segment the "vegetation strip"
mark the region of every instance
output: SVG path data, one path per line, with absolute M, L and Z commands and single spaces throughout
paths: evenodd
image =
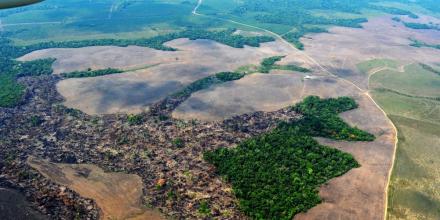
M 436 97 L 420 96 L 413 95 L 400 92 L 392 89 L 386 88 L 376 88 L 373 90 L 380 92 L 388 92 L 403 96 L 413 98 L 418 98 L 432 100 L 440 101 L 440 97 Z
M 193 93 L 210 87 L 213 85 L 224 83 L 226 82 L 238 80 L 242 78 L 246 75 L 256 73 L 258 72 L 263 73 L 269 73 L 270 70 L 277 69 L 288 70 L 302 72 L 310 72 L 310 70 L 306 68 L 301 67 L 294 65 L 276 65 L 276 63 L 286 56 L 273 56 L 275 57 L 270 57 L 263 60 L 260 65 L 256 70 L 249 72 L 243 72 L 239 71 L 231 72 L 221 72 L 214 75 L 203 78 L 192 83 L 189 86 L 171 96 L 174 97 L 178 97 L 189 96 Z
M 201 90 L 206 89 L 213 85 L 236 80 L 243 78 L 245 74 L 234 72 L 221 72 L 211 76 L 209 76 L 202 79 L 196 81 L 192 83 L 182 90 L 171 96 L 174 97 L 183 97 L 188 96 L 188 97 L 193 93 Z
M 303 114 L 303 118 L 296 122 L 288 123 L 281 123 L 274 131 L 247 140 L 241 143 L 235 148 L 221 148 L 204 154 L 204 159 L 216 166 L 218 173 L 231 183 L 235 194 L 239 200 L 239 204 L 242 211 L 253 219 L 292 219 L 295 214 L 306 211 L 321 202 L 317 188 L 332 178 L 342 175 L 351 169 L 359 166 L 355 159 L 349 154 L 321 145 L 311 137 L 316 136 L 326 137 L 338 140 L 357 141 L 371 141 L 375 139 L 373 135 L 348 125 L 339 118 L 337 114 L 359 107 L 352 98 L 345 97 L 334 99 L 322 99 L 313 96 L 307 98 L 301 103 L 296 105 L 292 108 L 299 113 Z
M 417 47 L 417 48 L 426 47 L 430 48 L 439 49 L 440 51 L 440 44 L 429 44 L 419 40 L 415 39 L 411 39 L 413 38 L 409 39 L 411 40 L 410 46 Z
M 305 68 L 295 65 L 276 65 L 276 62 L 280 61 L 286 56 L 274 56 L 265 59 L 262 61 L 260 67 L 258 68 L 258 72 L 265 73 L 269 73 L 271 69 L 272 70 L 278 69 L 279 70 L 287 70 L 301 72 L 305 73 L 310 72 L 311 72 L 309 69 Z
M 424 69 L 431 72 L 436 74 L 440 76 L 440 70 L 438 70 L 431 66 L 423 63 L 419 63 L 420 66 Z
M 256 73 L 268 73 L 274 69 L 278 69 L 302 72 L 310 72 L 310 70 L 305 68 L 294 65 L 276 65 L 276 63 L 286 56 L 275 56 L 264 59 L 259 66 L 251 66 L 256 68 L 251 69 L 250 67 L 243 67 L 233 72 L 221 72 L 214 75 L 203 78 L 196 81 L 190 84 L 180 91 L 175 93 L 171 95 L 167 98 L 153 106 L 151 109 L 153 113 L 162 117 L 169 117 L 169 114 L 173 111 L 182 103 L 188 99 L 192 94 L 198 91 L 210 88 L 211 86 L 221 84 L 226 82 L 238 80 L 244 77 L 244 76 Z
M 61 73 L 61 77 L 62 76 L 66 78 L 78 78 L 91 77 L 95 77 L 100 76 L 114 74 L 121 73 L 125 72 L 123 70 L 111 68 L 106 68 L 108 69 L 94 70 L 89 69 L 85 71 L 77 71 L 66 73 Z

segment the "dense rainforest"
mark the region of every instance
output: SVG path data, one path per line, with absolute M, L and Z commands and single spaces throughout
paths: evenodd
M 342 175 L 351 169 L 360 166 L 351 155 L 332 148 L 321 145 L 312 137 L 316 136 L 327 137 L 333 139 L 351 141 L 371 141 L 376 138 L 372 135 L 359 129 L 351 127 L 340 119 L 338 114 L 359 107 L 353 99 L 346 97 L 334 99 L 321 99 L 312 95 L 292 108 L 304 117 L 297 122 L 281 123 L 274 131 L 247 140 L 232 148 L 222 148 L 205 153 L 204 158 L 215 166 L 219 174 L 232 184 L 233 190 L 239 201 L 240 209 L 253 219 L 292 219 L 295 214 L 306 211 L 321 202 L 317 188 L 332 178 Z

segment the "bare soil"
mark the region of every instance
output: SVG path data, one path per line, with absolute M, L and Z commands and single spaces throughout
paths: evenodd
M 59 184 L 67 187 L 77 192 L 83 197 L 93 199 L 102 211 L 101 219 L 146 219 L 157 220 L 164 219 L 160 214 L 142 207 L 143 183 L 141 178 L 137 175 L 120 173 L 107 173 L 95 165 L 79 164 L 57 164 L 31 157 L 27 159 L 29 165 L 40 172 L 47 178 Z
M 111 67 L 125 69 L 139 68 L 148 65 L 158 65 L 150 68 L 114 75 L 110 75 L 92 78 L 69 79 L 61 81 L 57 86 L 58 90 L 66 100 L 65 105 L 74 108 L 79 109 L 89 114 L 136 113 L 142 112 L 151 104 L 181 89 L 186 85 L 198 79 L 223 71 L 233 71 L 242 66 L 253 64 L 259 64 L 263 59 L 271 56 L 288 54 L 289 50 L 284 49 L 283 45 L 277 41 L 264 44 L 260 47 L 233 48 L 210 40 L 200 40 L 176 39 L 165 44 L 179 50 L 174 52 L 160 51 L 147 48 L 135 47 L 93 47 L 74 49 L 51 49 L 36 51 L 24 56 L 19 60 L 30 60 L 51 57 L 57 58 L 54 68 L 55 73 L 78 70 L 83 70 L 88 68 L 99 69 Z
M 187 120 L 195 118 L 205 121 L 210 121 L 221 120 L 232 116 L 259 111 L 274 111 L 291 105 L 300 100 L 303 83 L 303 74 L 287 72 L 283 74 L 254 74 L 246 76 L 240 80 L 223 84 L 212 89 L 204 90 L 193 95 L 173 112 L 173 117 Z
M 440 63 L 440 50 L 429 48 L 417 48 L 409 46 L 411 42 L 410 38 L 417 39 L 428 42 L 440 42 L 440 31 L 430 30 L 417 30 L 406 28 L 403 24 L 393 21 L 390 16 L 371 18 L 368 23 L 364 23 L 362 29 L 338 27 L 331 28 L 328 33 L 324 33 L 308 35 L 301 40 L 305 45 L 305 53 L 311 56 L 319 63 L 331 72 L 351 81 L 361 88 L 366 89 L 369 79 L 356 68 L 356 64 L 368 60 L 386 58 L 401 61 L 405 63 L 419 62 L 426 63 Z

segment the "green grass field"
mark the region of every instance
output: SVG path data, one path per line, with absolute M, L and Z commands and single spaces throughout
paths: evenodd
M 440 100 L 429 98 L 417 97 L 421 96 L 440 97 L 440 76 L 424 69 L 419 64 L 411 64 L 405 68 L 405 73 L 387 70 L 379 72 L 372 76 L 370 83 L 373 97 L 386 112 L 397 128 L 399 141 L 396 156 L 395 164 L 391 179 L 389 194 L 388 219 L 440 219 L 440 193 L 438 189 L 440 181 Z
M 197 1 L 186 1 L 182 0 L 170 1 L 163 0 L 151 1 L 140 1 L 118 0 L 107 1 L 101 0 L 96 1 L 80 0 L 65 1 L 55 0 L 47 0 L 45 2 L 24 8 L 16 9 L 11 9 L 0 12 L 0 17 L 5 35 L 19 44 L 31 44 L 39 42 L 52 40 L 56 41 L 113 38 L 122 39 L 127 39 L 151 37 L 168 33 L 180 31 L 189 28 L 198 28 L 202 29 L 219 28 L 228 28 L 234 26 L 218 20 L 193 16 L 191 13 Z
M 436 97 L 440 97 L 440 78 L 437 74 L 430 71 L 425 70 L 418 64 L 412 64 L 405 67 L 405 72 L 402 73 L 397 71 L 389 70 L 385 70 L 372 76 L 371 77 L 370 87 L 371 86 L 375 88 L 381 87 L 389 89 L 406 94 L 417 96 Z
M 269 30 L 282 35 L 288 33 L 284 38 L 302 49 L 299 38 L 308 33 L 321 32 L 332 26 L 361 27 L 361 22 L 366 22 L 368 18 L 387 13 L 399 15 L 411 15 L 413 11 L 433 14 L 438 13 L 436 5 L 428 0 L 424 3 L 400 4 L 401 0 L 392 0 L 384 4 L 373 3 L 367 0 L 361 0 L 354 2 L 347 0 L 324 0 L 312 1 L 296 0 L 268 2 L 264 0 L 245 0 L 241 1 L 223 0 L 204 0 L 198 12 L 211 16 L 195 16 L 191 13 L 197 3 L 197 0 L 165 0 L 143 1 L 119 0 L 73 0 L 69 1 L 55 0 L 47 0 L 42 3 L 22 8 L 4 10 L 0 12 L 0 17 L 3 34 L 12 39 L 19 44 L 31 44 L 49 40 L 58 41 L 110 38 L 127 39 L 151 37 L 190 28 L 207 29 L 230 28 L 237 28 L 254 31 L 262 31 L 253 28 L 231 23 L 217 18 L 230 19 Z
M 374 59 L 372 60 L 371 60 L 357 64 L 357 68 L 364 74 L 368 74 L 368 72 L 374 69 L 379 68 L 386 67 L 396 69 L 399 67 L 399 63 L 397 61 L 388 59 Z
M 440 194 L 438 190 L 440 183 L 440 174 L 439 170 L 440 158 L 440 124 L 391 115 L 390 117 L 397 127 L 399 134 L 399 145 L 397 150 L 396 159 L 389 191 L 389 219 L 440 219 Z

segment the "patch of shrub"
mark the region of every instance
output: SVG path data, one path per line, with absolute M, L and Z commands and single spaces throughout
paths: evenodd
M 301 72 L 310 72 L 310 70 L 309 69 L 294 65 L 276 65 L 276 62 L 280 61 L 286 56 L 272 56 L 274 57 L 265 58 L 261 63 L 259 68 L 259 72 L 264 73 L 268 73 L 272 70 L 276 69 L 283 70 L 287 70 Z
M 198 210 L 199 213 L 205 216 L 209 216 L 211 212 L 211 211 L 207 202 L 203 200 L 203 201 L 200 202 Z
M 440 70 L 438 70 L 434 68 L 433 67 L 426 64 L 420 63 L 419 65 L 424 69 L 430 72 L 434 73 L 438 75 L 440 75 Z
M 34 115 L 35 116 L 31 116 L 31 118 L 29 120 L 30 125 L 34 127 L 37 126 L 41 125 L 43 123 L 43 119 L 42 121 L 41 117 Z
M 185 142 L 180 138 L 177 138 L 172 140 L 172 145 L 177 148 L 183 148 L 185 146 Z
M 418 48 L 425 47 L 437 49 L 440 49 L 440 44 L 429 44 L 425 42 L 423 42 L 419 40 L 410 38 L 411 41 L 410 46 L 416 47 Z
M 127 121 L 129 125 L 138 125 L 142 123 L 143 119 L 143 117 L 141 115 L 131 114 L 127 116 Z

